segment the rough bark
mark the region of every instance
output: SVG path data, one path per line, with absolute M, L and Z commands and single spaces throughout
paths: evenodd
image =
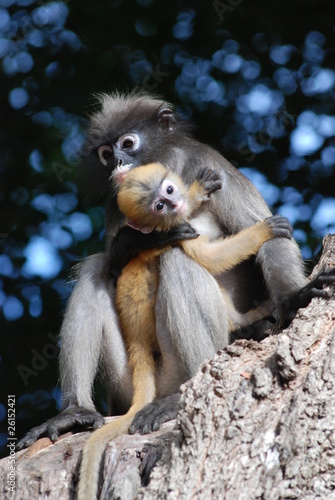
M 302 499 L 335 498 L 335 298 L 333 292 L 330 300 L 314 299 L 306 309 L 301 309 L 290 326 L 278 335 L 269 337 L 260 342 L 239 340 L 203 365 L 197 375 L 182 387 L 182 408 L 178 415 L 176 428 L 173 422 L 164 425 L 160 431 L 146 436 L 123 436 L 108 445 L 104 465 L 101 498 L 124 499 L 128 500 L 135 497 L 147 499 L 167 498 L 172 499 L 263 499 L 296 498 Z M 53 446 L 48 439 L 40 440 L 28 450 L 18 453 L 16 457 L 16 495 L 9 493 L 7 489 L 8 458 L 0 460 L 0 497 L 21 499 L 32 498 L 74 498 L 81 452 L 89 433 L 66 436 Z M 316 271 L 335 266 L 335 236 L 327 236 L 324 240 L 323 254 Z M 161 455 L 161 459 L 151 473 L 149 485 L 143 487 L 154 458 Z
M 249 341 L 237 341 L 204 365 L 197 375 L 182 387 L 182 408 L 177 419 L 177 427 L 180 431 L 169 448 L 167 447 L 159 465 L 153 470 L 149 487 L 140 491 L 140 498 L 183 498 L 248 500 L 260 498 L 272 500 L 282 498 L 316 499 L 335 498 L 335 298 L 333 292 L 331 300 L 313 299 L 308 308 L 300 310 L 291 325 L 279 335 L 266 338 L 260 343 Z M 335 235 L 324 238 L 323 256 L 316 271 L 335 265 Z
M 54 444 L 47 438 L 42 438 L 28 449 L 16 453 L 16 484 L 15 493 L 10 491 L 7 484 L 8 464 L 8 457 L 0 460 L 0 499 L 23 500 L 32 499 L 74 499 L 78 480 L 80 462 L 83 446 L 89 436 L 88 431 L 75 434 L 67 433 Z M 165 441 L 171 442 L 173 434 L 178 431 L 173 431 L 175 420 L 163 425 L 162 429 L 147 436 L 135 435 L 124 435 L 109 444 L 106 450 L 103 472 L 103 482 L 101 492 L 101 498 L 110 498 L 133 499 L 141 486 L 141 476 L 145 480 L 148 473 L 153 455 L 160 452 L 162 445 Z M 114 417 L 110 417 L 105 420 L 110 422 Z

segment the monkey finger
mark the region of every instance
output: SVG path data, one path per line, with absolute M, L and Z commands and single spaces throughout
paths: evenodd
M 291 227 L 291 225 L 289 221 L 286 217 L 281 216 L 280 214 L 275 214 L 277 215 L 273 215 L 265 219 L 269 224 L 283 224 L 287 226 Z
M 199 172 L 197 176 L 197 180 L 198 180 L 201 182 L 206 181 L 206 179 L 214 173 L 217 173 L 209 166 L 204 166 Z
M 211 194 L 218 190 L 220 190 L 222 187 L 222 183 L 221 178 L 220 180 L 209 182 L 205 186 L 208 192 L 208 194 Z
M 135 416 L 129 427 L 129 433 L 134 434 L 138 431 L 142 434 L 146 434 L 159 429 L 161 424 L 170 420 L 176 418 L 179 408 L 179 392 L 165 397 L 158 399 L 147 405 L 141 410 Z
M 55 425 L 51 424 L 52 425 L 49 425 L 47 429 L 47 433 L 52 442 L 53 442 L 57 441 L 59 437 L 59 433 L 57 428 Z
M 152 469 L 154 468 L 160 458 L 161 458 L 163 449 L 162 444 L 153 445 L 144 447 L 141 454 L 141 464 L 139 470 L 141 478 L 141 482 L 143 486 L 148 485 Z
M 47 434 L 47 423 L 44 423 L 43 425 L 37 426 L 32 429 L 17 443 L 16 447 L 17 451 L 19 451 L 30 446 L 42 436 Z
M 192 226 L 183 226 L 179 227 L 179 230 L 177 234 L 183 235 L 186 238 L 197 238 L 199 235 L 196 231 Z
M 173 237 L 175 241 L 177 241 L 187 239 L 193 239 L 198 237 L 199 235 L 191 225 L 187 222 L 184 222 L 177 226 L 167 233 L 171 238 Z
M 199 236 L 199 234 L 195 231 L 194 230 L 190 231 L 186 229 L 187 230 L 182 230 L 177 233 L 176 236 L 176 241 L 181 241 L 186 240 L 197 239 Z
M 220 176 L 218 172 L 210 167 L 211 166 L 205 166 L 200 172 L 197 178 L 198 178 L 199 181 L 203 182 L 220 180 Z
M 319 297 L 324 298 L 326 299 L 331 297 L 331 294 L 327 291 L 323 289 L 315 288 L 314 287 L 309 290 L 309 291 L 311 298 L 315 297 Z
M 274 236 L 279 237 L 283 237 L 289 239 L 291 239 L 291 234 L 292 236 L 293 229 L 287 218 L 283 217 L 279 215 L 275 215 L 266 219 L 265 221 L 271 228 Z
M 204 167 L 206 168 L 202 169 L 198 177 L 199 183 L 200 181 L 203 186 L 208 195 L 222 188 L 222 181 L 220 176 L 218 172 L 209 167 Z
M 98 418 L 94 420 L 94 422 L 92 426 L 93 430 L 95 430 L 102 427 L 103 426 L 105 422 L 104 423 L 104 418 L 100 415 L 101 418 L 98 419 Z
M 335 267 L 328 269 L 321 272 L 311 283 L 322 285 L 326 284 L 330 285 L 334 283 L 335 281 Z
M 279 237 L 289 239 L 291 239 L 292 235 L 290 230 L 286 228 L 278 228 L 278 227 L 273 229 L 273 234 L 275 237 Z

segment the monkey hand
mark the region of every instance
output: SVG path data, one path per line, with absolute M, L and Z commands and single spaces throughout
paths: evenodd
M 194 239 L 198 238 L 199 234 L 195 230 L 188 222 L 184 222 L 166 232 L 156 232 L 159 236 L 160 240 L 160 247 L 164 248 L 166 246 L 171 245 L 180 241 Z
M 210 167 L 205 167 L 198 173 L 197 179 L 200 183 L 204 191 L 206 196 L 209 197 L 213 193 L 218 190 L 222 189 L 222 180 L 218 172 L 214 170 Z
M 292 235 L 293 229 L 287 218 L 283 217 L 279 215 L 275 215 L 268 218 L 263 221 L 270 227 L 274 237 L 280 237 L 290 239 Z
M 147 404 L 144 408 L 137 413 L 134 418 L 129 427 L 129 433 L 134 434 L 138 431 L 142 434 L 146 434 L 159 429 L 161 424 L 170 420 L 176 418 L 179 408 L 179 392 L 156 400 L 151 403 Z
M 306 285 L 293 294 L 288 297 L 280 304 L 282 315 L 282 321 L 285 327 L 293 320 L 299 308 L 307 307 L 313 297 L 329 298 L 334 295 L 334 291 L 330 292 L 323 289 L 323 285 L 335 287 L 335 267 L 323 271 L 319 274 Z
M 91 426 L 94 430 L 101 427 L 104 423 L 104 419 L 102 415 L 96 411 L 78 406 L 67 408 L 58 415 L 50 419 L 39 426 L 33 428 L 18 442 L 16 448 L 18 451 L 31 445 L 40 438 L 47 436 L 54 442 L 58 440 L 59 434 L 69 431 L 75 427 L 86 428 Z
M 109 254 L 109 261 L 110 271 L 112 278 L 115 284 L 123 268 L 127 265 L 130 260 L 141 252 L 147 250 L 161 248 L 171 245 L 179 241 L 190 239 L 194 239 L 199 236 L 189 223 L 185 222 L 167 232 L 157 231 L 155 230 L 147 234 L 141 232 L 128 226 L 123 226 L 114 239 Z
M 177 226 L 173 227 L 168 231 L 157 231 L 155 230 L 149 233 L 143 233 L 131 228 L 129 232 L 126 227 L 121 229 L 119 233 L 123 232 L 124 240 L 123 249 L 133 253 L 132 257 L 133 257 L 142 251 L 153 249 L 162 248 L 183 240 L 194 239 L 198 237 L 199 235 L 191 225 L 187 222 L 183 222 Z M 130 240 L 126 241 L 128 236 Z

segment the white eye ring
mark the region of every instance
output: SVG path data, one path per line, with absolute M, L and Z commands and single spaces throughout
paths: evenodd
M 173 182 L 168 179 L 165 179 L 162 184 L 162 191 L 164 194 L 164 195 L 169 197 L 172 195 L 178 196 L 179 192 L 179 191 L 177 187 Z
M 138 135 L 130 133 L 131 134 L 126 134 L 120 137 L 117 143 L 118 148 L 123 150 L 130 151 L 136 151 L 139 149 L 140 143 L 140 139 Z M 131 144 L 127 145 L 127 142 Z
M 98 152 L 99 158 L 102 164 L 106 166 L 108 162 L 108 158 L 112 156 L 113 152 L 112 148 L 109 146 L 101 146 L 100 148 L 99 146 Z M 108 153 L 111 153 L 109 156 Z M 105 153 L 108 152 L 107 154 Z

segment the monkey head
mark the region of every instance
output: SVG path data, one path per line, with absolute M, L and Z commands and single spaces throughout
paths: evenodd
M 177 175 L 172 172 L 167 170 L 164 166 L 158 163 L 154 163 L 133 169 L 127 174 L 120 187 L 117 197 L 117 201 L 120 209 L 128 219 L 128 225 L 144 232 L 151 232 L 154 228 L 165 232 L 184 221 L 184 219 L 188 212 L 188 206 L 187 191 L 185 186 Z
M 110 193 L 111 186 L 116 188 L 130 170 L 135 167 L 153 162 L 160 161 L 165 164 L 164 159 L 171 158 L 171 151 L 180 140 L 180 134 L 186 132 L 187 127 L 173 111 L 170 104 L 142 93 L 133 93 L 127 96 L 117 94 L 111 95 L 99 95 L 101 110 L 91 117 L 86 145 L 83 153 L 86 165 L 92 173 L 91 177 L 97 181 L 97 190 L 98 194 Z

